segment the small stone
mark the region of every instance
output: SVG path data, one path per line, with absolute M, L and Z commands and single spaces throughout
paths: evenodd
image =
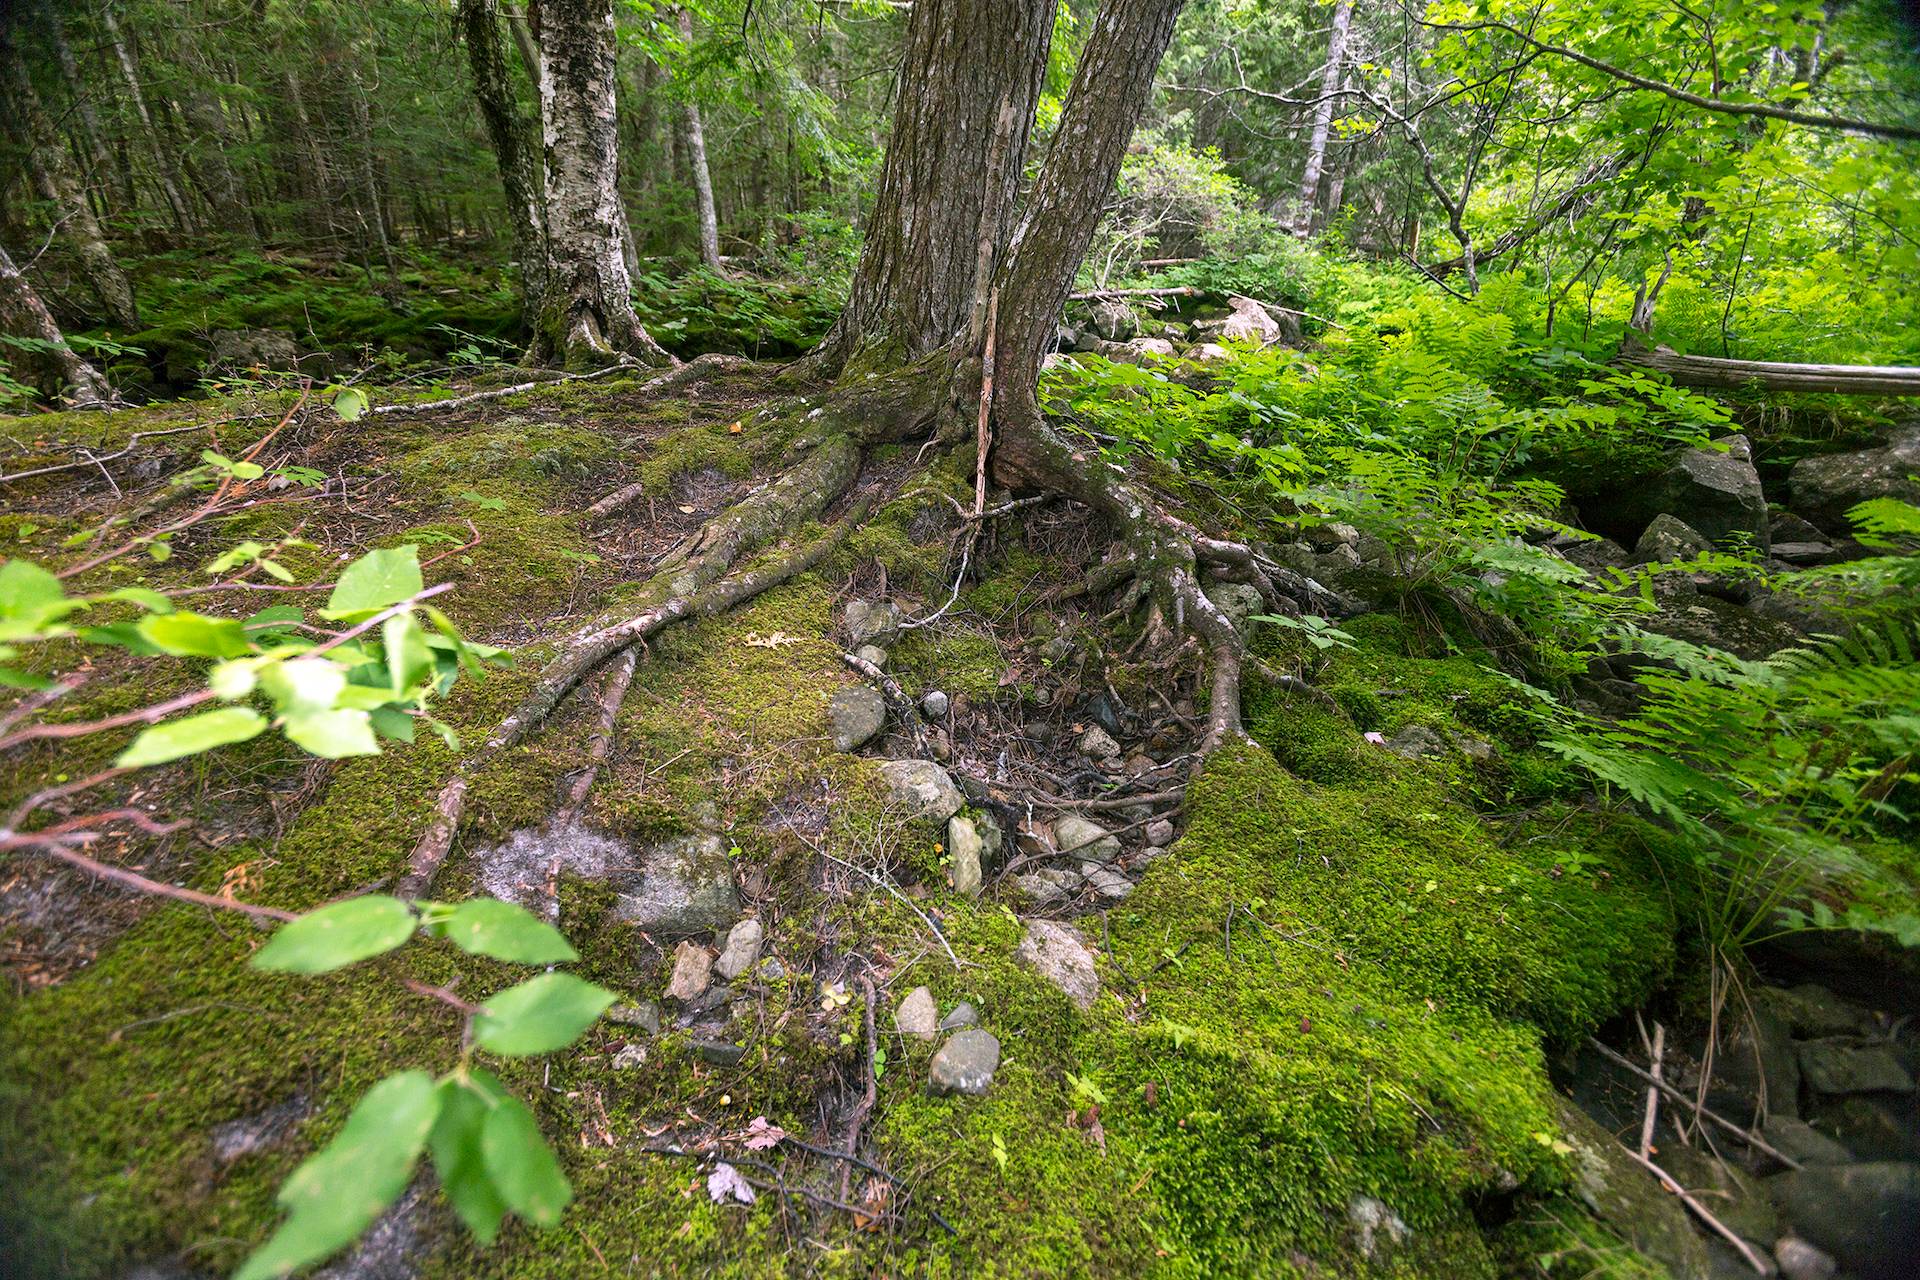
M 1053 826 L 1056 846 L 1059 852 L 1076 854 L 1083 860 L 1110 862 L 1117 858 L 1121 848 L 1119 839 L 1097 823 L 1076 814 L 1068 814 L 1055 819 Z
M 884 645 L 892 640 L 899 630 L 900 617 L 898 610 L 890 603 L 876 603 L 855 599 L 847 605 L 844 616 L 847 633 L 855 646 Z
M 974 1005 L 970 1002 L 962 1001 L 940 1021 L 938 1029 L 942 1031 L 957 1030 L 978 1025 L 979 1015 Z
M 1017 951 L 1017 958 L 1036 971 L 1061 990 L 1082 1010 L 1091 1008 L 1099 994 L 1100 984 L 1091 953 L 1081 935 L 1071 927 L 1051 920 L 1035 919 L 1028 922 L 1027 931 Z
M 936 720 L 944 717 L 949 709 L 950 701 L 947 694 L 938 690 L 931 690 L 923 696 L 920 704 L 922 712 L 927 718 Z
M 781 961 L 776 957 L 768 956 L 762 963 L 760 971 L 762 977 L 769 982 L 778 981 L 786 976 L 786 971 Z
M 1126 898 L 1134 889 L 1133 881 L 1109 867 L 1095 862 L 1083 862 L 1079 868 L 1086 883 L 1099 897 L 1112 903 Z
M 856 656 L 877 668 L 884 670 L 889 660 L 889 653 L 883 648 L 874 644 L 860 645 L 856 650 Z
M 715 966 L 723 979 L 730 982 L 752 967 L 759 960 L 764 940 L 764 927 L 758 919 L 749 917 L 741 920 L 729 931 L 722 953 Z
M 644 1065 L 648 1057 L 648 1051 L 645 1045 L 637 1042 L 628 1042 L 614 1056 L 611 1062 L 612 1069 L 620 1071 L 633 1069 Z
M 929 1085 L 934 1094 L 984 1095 L 990 1085 L 1000 1060 L 1000 1044 L 992 1034 L 974 1026 L 956 1032 L 935 1054 L 929 1068 Z
M 692 1001 L 706 992 L 711 981 L 713 955 L 706 947 L 691 941 L 682 941 L 676 949 L 674 966 L 666 994 L 670 998 L 685 1002 Z
M 1231 360 L 1234 354 L 1219 343 L 1207 342 L 1190 346 L 1185 354 L 1187 359 L 1201 363 L 1215 363 Z
M 1154 863 L 1167 856 L 1168 852 L 1166 848 L 1155 845 L 1149 845 L 1130 857 L 1122 860 L 1127 869 L 1138 876 Z
M 717 1039 L 692 1039 L 689 1045 L 696 1054 L 704 1060 L 719 1066 L 728 1067 L 737 1065 L 745 1056 L 746 1050 L 744 1045 Z
M 1175 833 L 1174 824 L 1169 819 L 1157 819 L 1147 824 L 1144 830 L 1144 838 L 1149 846 L 1157 846 L 1163 848 L 1171 843 Z
M 1000 842 L 1000 831 L 990 818 L 955 815 L 948 823 L 948 849 L 950 877 L 955 891 L 967 897 L 977 897 L 983 888 L 983 867 L 990 853 L 997 853 Z M 990 845 L 987 836 L 989 832 L 992 838 Z
M 926 1041 L 936 1039 L 939 1019 L 938 1009 L 930 990 L 924 985 L 913 989 L 901 1002 L 894 1014 L 895 1026 L 902 1035 Z
M 1127 757 L 1124 763 L 1124 770 L 1128 776 L 1136 778 L 1151 773 L 1159 767 L 1158 762 L 1143 752 L 1135 752 Z
M 1833 1257 L 1810 1243 L 1796 1236 L 1787 1236 L 1779 1240 L 1774 1247 L 1773 1252 L 1783 1280 L 1830 1280 L 1837 1274 L 1837 1263 Z
M 637 1027 L 652 1035 L 659 1034 L 662 1018 L 662 1011 L 657 1001 L 649 1000 L 634 1004 L 618 1004 L 609 1009 L 604 1016 L 608 1021 L 616 1024 Z
M 948 772 L 933 760 L 906 759 L 886 761 L 880 768 L 894 802 L 909 808 L 915 817 L 929 817 L 944 821 L 962 808 L 963 798 Z
M 1117 741 L 1103 728 L 1097 725 L 1087 729 L 1078 740 L 1078 749 L 1083 755 L 1095 760 L 1101 760 L 1120 755 L 1121 748 Z
M 1058 907 L 1071 900 L 1083 885 L 1082 878 L 1073 870 L 1048 868 L 1013 876 L 1015 889 L 1034 906 L 1043 909 Z
M 837 691 L 829 702 L 828 717 L 830 733 L 835 749 L 842 752 L 851 751 L 873 739 L 885 727 L 886 709 L 884 700 L 879 692 L 865 685 L 855 685 Z
M 713 832 L 677 836 L 636 852 L 628 860 L 638 865 L 635 871 L 622 871 L 611 877 L 617 893 L 613 910 L 615 918 L 656 936 L 683 936 L 726 928 L 740 916 L 740 901 L 733 882 L 726 842 Z

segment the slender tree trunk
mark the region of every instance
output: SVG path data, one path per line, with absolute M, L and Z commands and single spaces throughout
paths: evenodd
M 124 330 L 138 328 L 138 315 L 133 292 L 85 195 L 71 177 L 57 133 L 41 105 L 17 45 L 0 34 L 0 78 L 4 78 L 7 99 L 32 182 L 39 195 L 55 207 L 59 232 L 73 248 L 81 269 L 111 323 Z
M 611 0 L 545 0 L 536 11 L 539 52 L 549 284 L 535 332 L 532 353 L 536 359 L 563 361 L 569 368 L 588 367 L 627 357 L 649 364 L 668 364 L 672 358 L 646 333 L 632 307 L 631 279 L 622 255 L 625 218 L 616 184 L 618 169 L 615 100 L 615 44 Z
M 370 237 L 380 253 L 389 279 L 396 274 L 391 235 L 383 192 L 377 178 L 375 146 L 370 109 L 363 82 L 352 64 L 352 52 L 348 51 L 344 60 L 348 67 L 346 91 L 354 131 L 356 183 L 364 234 Z
M 155 180 L 178 228 L 183 232 L 194 230 L 196 223 L 192 207 L 185 198 L 175 178 L 172 162 L 158 132 L 151 114 L 136 62 L 109 4 L 99 8 L 101 20 L 136 114 L 142 125 L 142 140 L 146 146 L 154 171 Z
M 701 261 L 711 270 L 725 274 L 720 252 L 717 215 L 705 144 L 703 123 L 699 106 L 689 87 L 680 112 L 680 121 L 697 204 Z M 678 12 L 678 26 L 683 41 L 691 50 L 693 37 L 692 16 L 689 10 L 682 8 Z
M 972 326 L 979 307 L 983 257 L 988 271 L 1012 224 L 1014 202 L 1031 125 L 1046 65 L 1055 7 L 1051 0 L 916 0 L 909 18 L 892 126 L 877 197 L 846 307 L 814 358 L 824 373 L 851 365 L 885 367 L 913 362 L 943 347 Z
M 465 44 L 476 97 L 500 175 L 512 231 L 513 250 L 522 280 L 522 318 L 530 332 L 537 319 L 546 289 L 547 253 L 543 203 L 539 192 L 536 163 L 527 128 L 515 108 L 512 86 L 500 38 L 497 0 L 460 0 L 455 17 Z
M 182 113 L 202 142 L 199 152 L 203 192 L 221 227 L 226 230 L 244 235 L 256 231 L 243 187 L 229 161 L 226 152 L 230 139 L 221 104 L 209 91 L 197 87 L 188 91 L 181 104 Z
M 111 151 L 106 146 L 96 110 L 64 32 L 64 22 L 58 9 L 50 3 L 43 3 L 40 12 L 42 24 L 72 105 L 73 113 L 92 173 L 83 176 L 102 196 L 102 208 L 111 208 L 111 202 L 108 198 L 116 174 Z M 120 174 L 122 189 L 130 186 L 130 178 Z
M 1351 0 L 1336 0 L 1329 40 L 1328 61 L 1322 77 L 1320 96 L 1314 108 L 1313 125 L 1298 198 L 1294 230 L 1297 236 L 1304 238 L 1311 234 L 1318 202 L 1334 108 L 1334 98 L 1343 80 L 1345 59 L 1353 5 Z
M 9 361 L 37 375 L 49 399 L 55 397 L 65 388 L 68 401 L 75 408 L 99 408 L 114 402 L 112 389 L 100 372 L 71 349 L 45 305 L 6 251 L 0 245 L 0 332 L 33 341 L 36 349 L 9 352 Z

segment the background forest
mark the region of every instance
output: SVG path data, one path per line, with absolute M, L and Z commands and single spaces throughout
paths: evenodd
M 0 0 L 0 1274 L 30 1277 L 1063 1276 L 1905 1280 L 1920 1241 L 1920 19 L 1891 0 L 266 0 Z

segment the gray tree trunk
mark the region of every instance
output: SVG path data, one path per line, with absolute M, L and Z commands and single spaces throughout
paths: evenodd
M 500 174 L 512 229 L 513 251 L 521 276 L 523 321 L 531 331 L 538 318 L 546 288 L 547 266 L 546 232 L 535 157 L 528 130 L 514 104 L 514 95 L 500 37 L 497 0 L 459 0 L 455 19 L 464 41 L 477 101 Z
M 131 285 L 118 263 L 87 198 L 69 172 L 56 129 L 44 111 L 17 46 L 0 35 L 0 79 L 5 79 L 5 96 L 12 107 L 11 114 L 35 191 L 55 207 L 59 232 L 73 248 L 81 269 L 111 323 L 124 330 L 138 328 L 138 314 Z
M 700 255 L 703 263 L 711 270 L 724 274 L 719 244 L 717 212 L 705 144 L 703 122 L 699 106 L 688 85 L 687 95 L 679 113 L 683 139 L 697 204 Z M 678 26 L 683 42 L 691 49 L 693 37 L 692 16 L 689 10 L 681 8 L 678 13 Z
M 9 351 L 8 361 L 36 376 L 49 399 L 58 396 L 64 388 L 70 406 L 76 408 L 102 408 L 114 402 L 112 389 L 100 373 L 71 349 L 50 313 L 3 246 L 0 246 L 0 332 L 33 341 L 38 349 Z
M 141 135 L 154 171 L 154 178 L 179 229 L 190 232 L 196 225 L 193 208 L 183 195 L 175 178 L 171 160 L 152 119 L 136 62 L 109 5 L 103 5 L 99 11 L 103 26 L 136 114 L 141 122 Z
M 644 331 L 632 306 L 630 276 L 622 255 L 625 219 L 618 191 L 614 26 L 611 0 L 545 0 L 535 11 L 539 53 L 549 282 L 534 335 L 532 356 L 574 368 L 593 367 L 627 357 L 649 364 L 668 364 L 672 358 Z
M 184 116 L 201 139 L 200 166 L 204 179 L 201 189 L 223 229 L 238 233 L 258 233 L 243 186 L 227 158 L 226 149 L 231 142 L 222 105 L 214 94 L 203 88 L 194 87 L 184 95 L 181 105 Z
M 111 152 L 105 143 L 98 116 L 64 31 L 64 22 L 57 8 L 49 3 L 41 6 L 39 15 L 72 106 L 72 111 L 92 173 L 84 176 L 104 194 L 112 190 L 113 179 L 119 178 L 122 190 L 131 190 L 131 176 L 116 172 Z M 112 201 L 103 201 L 103 207 L 111 211 Z
M 1322 78 L 1320 96 L 1314 108 L 1313 124 L 1297 202 L 1294 233 L 1303 239 L 1311 234 L 1317 209 L 1335 103 L 1335 96 L 1342 82 L 1353 5 L 1352 0 L 1337 0 L 1333 13 L 1327 64 Z

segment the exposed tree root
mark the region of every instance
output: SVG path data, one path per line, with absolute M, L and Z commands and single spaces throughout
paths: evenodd
M 644 367 L 632 362 L 622 362 L 584 373 L 570 373 L 462 395 L 439 400 L 382 405 L 369 410 L 374 415 L 405 415 L 443 411 L 512 396 L 559 383 L 597 380 L 623 371 L 631 372 Z M 747 367 L 752 363 L 744 358 L 717 353 L 711 353 L 674 367 L 642 384 L 639 390 L 644 393 L 662 391 L 721 372 Z

